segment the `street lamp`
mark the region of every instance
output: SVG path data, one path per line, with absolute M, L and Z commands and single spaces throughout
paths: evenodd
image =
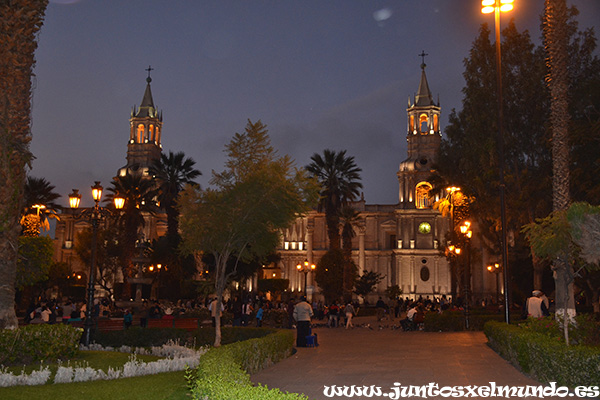
M 310 271 L 314 271 L 316 268 L 315 264 L 311 264 L 307 259 L 302 263 L 297 265 L 297 270 L 304 273 L 304 296 L 307 296 L 307 276 Z
M 472 230 L 470 229 L 471 223 L 468 221 L 463 221 L 459 228 L 461 233 L 465 236 L 466 250 L 466 264 L 464 272 L 465 301 L 465 319 L 466 329 L 469 329 L 470 304 L 471 298 L 471 258 L 470 240 L 472 236 Z
M 505 320 L 506 324 L 510 323 L 509 307 L 508 280 L 508 272 L 509 274 L 508 261 L 507 230 L 506 221 L 505 189 L 504 174 L 504 149 L 503 116 L 502 82 L 501 69 L 501 45 L 500 22 L 500 13 L 512 10 L 514 0 L 482 0 L 482 13 L 489 13 L 494 12 L 495 16 L 496 57 L 497 82 L 498 102 L 498 131 L 497 135 L 499 160 L 500 190 L 501 226 L 502 231 L 501 234 L 502 259 L 504 283 Z
M 498 302 L 500 296 L 499 295 L 499 275 L 502 271 L 500 264 L 496 263 L 492 264 L 491 264 L 486 267 L 488 271 L 489 272 L 494 274 L 496 279 L 496 302 Z
M 100 207 L 99 203 L 101 199 L 103 188 L 98 180 L 92 187 L 92 194 L 95 204 L 93 208 L 82 210 L 80 214 L 74 216 L 74 218 L 86 218 L 91 222 L 92 228 L 91 255 L 91 260 L 88 281 L 86 312 L 86 317 L 84 325 L 84 334 L 82 339 L 85 346 L 89 346 L 90 342 L 91 331 L 93 327 L 92 315 L 95 286 L 96 258 L 97 248 L 98 230 L 99 222 L 105 217 L 111 214 L 110 210 Z M 73 191 L 69 196 L 69 204 L 72 209 L 78 209 L 81 197 L 77 189 L 73 189 Z M 125 199 L 119 196 L 115 196 L 114 201 L 116 209 L 122 209 L 125 201 Z
M 454 220 L 455 198 L 456 194 L 461 191 L 461 188 L 456 186 L 446 187 L 447 195 L 447 199 L 450 205 L 450 226 L 451 230 L 450 243 L 455 239 L 455 229 L 456 229 Z M 451 258 L 450 263 L 451 273 L 451 295 L 454 302 L 456 300 L 457 292 L 457 267 L 455 262 Z M 454 252 L 451 249 L 450 252 Z

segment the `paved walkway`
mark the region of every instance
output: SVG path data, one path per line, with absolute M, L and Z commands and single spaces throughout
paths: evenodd
M 521 373 L 487 346 L 487 339 L 482 332 L 439 333 L 435 332 L 405 332 L 390 328 L 399 321 L 384 321 L 384 329 L 378 329 L 378 324 L 373 317 L 358 317 L 353 320 L 362 326 L 347 330 L 343 328 L 315 328 L 320 346 L 315 348 L 300 348 L 289 358 L 252 376 L 252 382 L 264 384 L 271 388 L 276 387 L 289 392 L 304 393 L 311 399 L 345 399 L 350 397 L 329 397 L 324 394 L 324 386 L 372 386 L 380 386 L 383 393 L 392 393 L 391 389 L 396 381 L 404 385 L 428 385 L 431 381 L 441 386 L 489 385 L 492 381 L 499 385 L 540 385 Z M 390 397 L 382 394 L 371 399 Z M 368 397 L 352 396 L 354 400 Z M 373 329 L 364 326 L 369 323 Z

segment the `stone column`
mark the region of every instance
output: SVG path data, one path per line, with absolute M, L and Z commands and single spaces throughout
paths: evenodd
M 365 243 L 366 227 L 364 223 L 358 226 L 359 234 L 359 249 L 358 266 L 358 270 L 359 276 L 363 274 L 364 273 L 365 265 Z

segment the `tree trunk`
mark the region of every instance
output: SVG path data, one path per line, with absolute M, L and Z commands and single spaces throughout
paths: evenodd
M 24 167 L 33 159 L 29 149 L 30 135 L 30 114 L 31 80 L 34 63 L 34 53 L 37 46 L 36 35 L 42 24 L 47 0 L 7 0 L 0 2 L 0 224 L 0 329 L 6 328 L 13 329 L 19 326 L 15 311 L 15 286 L 17 258 L 17 242 L 20 231 L 19 218 L 22 205 L 26 173 Z
M 550 120 L 552 128 L 553 190 L 553 211 L 566 210 L 570 202 L 570 191 L 568 132 L 569 117 L 568 102 L 568 38 L 567 9 L 566 0 L 545 0 L 544 40 L 547 56 L 547 64 L 549 71 L 547 80 L 551 96 L 551 105 Z M 563 315 L 565 323 L 575 314 L 573 284 L 573 270 L 567 259 L 564 257 L 559 260 L 555 260 L 553 266 L 556 291 L 556 316 Z M 564 329 L 565 337 L 568 344 L 568 335 L 567 322 L 565 325 Z

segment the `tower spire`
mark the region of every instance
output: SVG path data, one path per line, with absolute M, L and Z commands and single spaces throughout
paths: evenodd
M 424 61 L 427 54 L 423 51 L 419 55 L 422 59 L 421 69 L 422 69 L 421 77 L 418 91 L 415 97 L 415 105 L 421 107 L 434 105 L 433 99 L 428 84 L 427 78 L 425 73 L 425 69 L 426 65 Z

